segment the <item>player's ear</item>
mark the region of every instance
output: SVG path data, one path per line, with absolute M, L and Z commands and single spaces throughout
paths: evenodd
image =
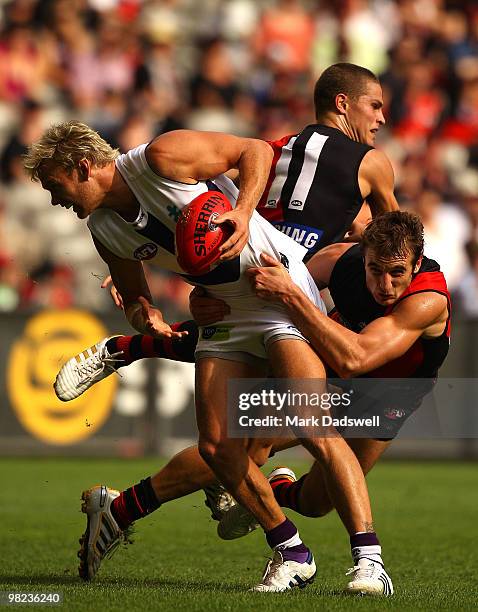
M 336 107 L 340 114 L 345 114 L 347 110 L 348 106 L 348 98 L 346 94 L 340 93 L 336 95 L 335 101 Z
M 78 173 L 80 180 L 86 181 L 90 177 L 91 171 L 91 162 L 85 158 L 82 158 L 78 163 Z
M 418 273 L 419 270 L 421 266 L 423 257 L 422 254 L 417 261 L 414 267 L 413 273 L 415 274 Z

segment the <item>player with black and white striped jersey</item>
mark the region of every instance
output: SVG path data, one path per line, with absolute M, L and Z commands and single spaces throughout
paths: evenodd
M 382 111 L 383 103 L 381 87 L 373 73 L 361 67 L 350 64 L 336 64 L 324 71 L 315 86 L 314 95 L 316 122 L 305 127 L 299 134 L 287 136 L 279 140 L 270 142 L 274 155 L 266 188 L 257 207 L 258 212 L 284 233 L 307 248 L 307 260 L 320 249 L 332 243 L 341 241 L 365 202 L 370 206 L 372 215 L 399 208 L 393 192 L 394 184 L 393 171 L 389 160 L 383 152 L 374 148 L 376 134 L 385 121 Z

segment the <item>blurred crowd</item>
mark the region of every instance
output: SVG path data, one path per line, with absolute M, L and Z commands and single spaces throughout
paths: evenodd
M 110 299 L 98 288 L 106 270 L 92 247 L 88 229 L 69 211 L 49 206 L 49 195 L 23 175 L 21 157 L 27 144 L 38 137 L 47 125 L 72 118 L 81 119 L 99 131 L 111 144 L 125 151 L 168 130 L 184 127 L 272 139 L 296 132 L 314 120 L 312 98 L 313 84 L 325 67 L 338 61 L 348 61 L 368 67 L 380 76 L 384 90 L 386 124 L 376 144 L 387 152 L 395 168 L 397 197 L 401 206 L 416 210 L 425 222 L 427 255 L 440 261 L 461 313 L 478 316 L 478 3 L 474 0 L 63 0 L 0 0 L 0 313 L 47 306 L 60 308 L 75 305 L 96 309 L 110 309 Z M 188 289 L 179 280 L 157 272 L 149 272 L 152 289 L 162 306 L 186 309 Z

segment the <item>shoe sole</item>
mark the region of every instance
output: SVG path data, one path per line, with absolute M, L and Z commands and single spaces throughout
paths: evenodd
M 212 487 L 204 487 L 203 491 L 206 497 L 204 501 L 205 506 L 211 511 L 211 518 L 216 521 L 220 522 L 223 517 L 236 503 L 232 497 L 224 489 L 224 493 L 230 496 L 230 500 L 227 501 L 225 509 L 221 509 L 210 499 L 214 499 L 215 497 L 213 493 L 208 493 L 208 490 L 212 490 Z
M 249 592 L 253 592 L 276 593 L 290 591 L 296 588 L 304 589 L 310 584 L 314 582 L 317 574 L 317 570 L 310 578 L 304 579 L 300 579 L 301 581 L 300 583 L 292 587 L 286 588 L 280 591 L 276 590 L 257 590 L 253 588 L 249 589 Z
M 240 509 L 237 504 L 224 513 L 223 517 L 221 518 L 217 527 L 217 533 L 218 537 L 224 540 L 229 541 L 247 536 L 254 531 L 259 528 L 259 524 L 245 508 Z M 273 483 L 276 479 L 282 479 L 287 480 L 293 483 L 298 482 L 295 474 L 291 469 L 285 466 L 276 466 L 271 472 L 268 477 L 269 483 Z M 236 519 L 237 526 L 234 531 L 222 520 L 227 516 L 229 512 L 242 512 L 243 514 Z M 286 470 L 288 473 L 275 475 L 271 479 L 271 475 L 278 470 Z
M 236 505 L 227 512 L 225 514 L 220 521 L 217 527 L 217 535 L 222 539 L 228 541 L 241 538 L 246 536 L 258 529 L 259 525 L 248 511 Z M 227 514 L 230 512 L 243 513 L 234 521 L 235 527 L 233 531 L 227 521 Z M 226 516 L 226 520 L 224 523 L 223 521 Z
M 367 591 L 363 589 L 346 589 L 344 592 L 346 595 L 364 597 L 387 597 L 383 592 L 373 591 Z
M 345 594 L 353 596 L 370 597 L 389 597 L 394 593 L 387 594 L 383 591 L 375 590 L 368 590 L 359 587 L 355 589 L 353 588 L 346 588 L 344 591 Z
M 83 491 L 81 498 L 82 502 L 81 511 L 87 515 L 87 526 L 85 531 L 79 540 L 80 548 L 77 555 L 80 560 L 79 568 L 78 569 L 80 578 L 85 581 L 90 581 L 93 577 L 89 577 L 88 570 L 87 557 L 88 545 L 90 530 L 90 518 L 87 512 L 87 508 L 92 489 Z

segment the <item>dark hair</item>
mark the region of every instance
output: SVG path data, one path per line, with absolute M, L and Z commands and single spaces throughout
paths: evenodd
M 320 118 L 324 113 L 335 109 L 335 98 L 340 92 L 355 100 L 365 92 L 367 83 L 371 81 L 378 83 L 380 82 L 373 72 L 363 67 L 349 63 L 337 63 L 327 68 L 316 82 L 314 90 L 314 102 L 316 118 Z
M 377 254 L 382 257 L 386 257 L 406 256 L 411 252 L 413 256 L 413 265 L 415 265 L 420 257 L 423 253 L 424 245 L 424 228 L 420 217 L 415 213 L 396 211 L 380 214 L 370 222 L 365 229 L 361 241 L 361 247 L 363 252 L 368 248 L 372 249 Z

